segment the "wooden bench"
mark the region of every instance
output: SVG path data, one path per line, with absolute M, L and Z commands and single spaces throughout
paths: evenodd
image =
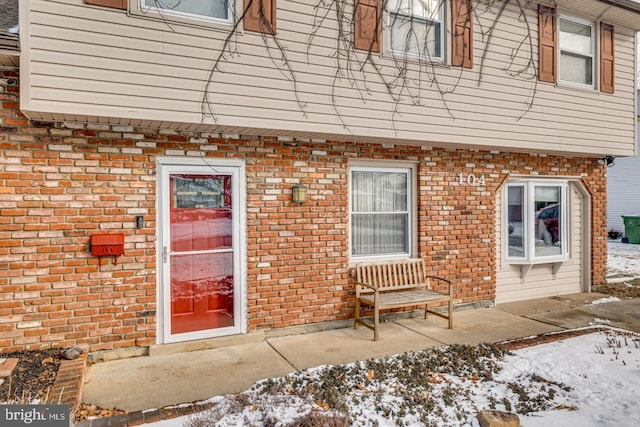
M 429 313 L 448 319 L 448 328 L 453 328 L 452 312 L 453 290 L 451 281 L 437 276 L 427 275 L 427 268 L 423 259 L 400 259 L 392 260 L 365 262 L 356 265 L 356 299 L 354 329 L 356 329 L 359 323 L 374 331 L 374 340 L 378 341 L 379 315 L 380 310 L 421 305 L 425 304 L 425 320 Z M 373 325 L 364 321 L 360 317 L 360 306 L 363 304 L 374 308 Z M 428 309 L 428 304 L 447 300 L 448 306 L 448 316 Z M 434 280 L 446 283 L 448 287 L 447 293 L 433 291 L 430 282 Z

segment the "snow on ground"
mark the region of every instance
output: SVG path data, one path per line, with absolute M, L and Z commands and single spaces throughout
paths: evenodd
M 504 411 L 519 412 L 522 427 L 563 426 L 606 426 L 628 427 L 640 425 L 640 411 L 636 408 L 640 396 L 640 335 L 613 330 L 607 330 L 515 351 L 509 355 L 493 357 L 486 352 L 473 356 L 482 361 L 477 374 L 474 366 L 454 368 L 457 374 L 428 372 L 425 382 L 415 381 L 421 372 L 413 372 L 409 380 L 397 374 L 403 364 L 409 369 L 418 366 L 407 362 L 413 358 L 425 360 L 435 357 L 423 352 L 340 366 L 326 366 L 297 372 L 286 377 L 259 382 L 250 391 L 232 396 L 219 396 L 209 400 L 216 404 L 213 409 L 195 418 L 184 417 L 150 424 L 154 427 L 249 426 L 285 426 L 311 411 L 317 413 L 331 413 L 316 392 L 324 383 L 339 377 L 338 389 L 353 426 L 418 426 L 422 425 L 480 427 L 475 415 L 481 409 L 493 408 Z M 377 377 L 381 364 L 391 366 L 382 379 Z M 338 396 L 325 394 L 324 400 L 339 402 Z
M 640 277 L 640 245 L 636 244 L 626 244 L 610 241 L 608 244 L 608 278 L 621 278 L 619 277 L 633 278 Z
M 640 355 L 639 342 L 619 335 L 606 335 L 602 333 L 595 333 L 580 337 L 532 347 L 517 352 L 512 356 L 507 356 L 504 363 L 504 369 L 499 376 L 500 381 L 517 379 L 529 373 L 569 386 L 571 390 L 557 399 L 561 405 L 570 409 L 545 411 L 521 418 L 523 427 L 550 426 L 640 426 L 640 413 L 636 403 L 640 397 Z
M 213 397 L 208 401 L 216 404 L 211 410 L 192 417 L 184 417 L 148 424 L 152 427 L 256 426 L 285 426 L 308 414 L 340 414 L 328 408 L 338 406 L 348 413 L 353 426 L 416 426 L 420 425 L 480 427 L 475 415 L 479 410 L 488 408 L 519 413 L 522 427 L 543 427 L 640 426 L 640 411 L 636 408 L 640 395 L 640 335 L 611 329 L 515 351 L 508 356 L 494 355 L 475 357 L 483 364 L 471 368 L 462 376 L 459 370 L 437 369 L 432 372 L 416 372 L 404 378 L 396 374 L 416 359 L 431 357 L 432 352 L 446 355 L 447 347 L 341 366 L 325 366 L 297 372 L 286 377 L 264 380 L 246 392 L 235 395 Z M 640 246 L 609 241 L 608 278 L 640 278 Z M 597 299 L 593 304 L 615 302 L 617 297 Z M 341 376 L 345 378 L 326 390 L 323 386 Z M 607 324 L 607 319 L 594 319 L 594 323 Z M 449 354 L 450 361 L 459 359 L 455 352 Z M 312 425 L 329 425 L 326 420 Z M 423 383 L 415 382 L 416 377 L 423 378 Z M 386 374 L 378 374 L 381 368 Z
M 613 302 L 620 301 L 622 301 L 617 297 L 610 296 L 612 297 L 607 297 L 594 300 L 591 303 L 591 305 L 596 305 Z

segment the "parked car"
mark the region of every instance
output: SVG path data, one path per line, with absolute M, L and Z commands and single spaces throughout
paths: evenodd
M 552 245 L 559 241 L 559 224 L 558 219 L 559 215 L 559 203 L 555 203 L 544 207 L 537 212 L 535 221 L 537 238 L 543 241 L 548 246 Z

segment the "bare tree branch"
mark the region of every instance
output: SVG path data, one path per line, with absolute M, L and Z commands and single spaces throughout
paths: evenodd
M 321 30 L 332 29 L 334 40 L 333 51 L 329 57 L 333 62 L 333 72 L 328 93 L 329 101 L 337 119 L 343 128 L 351 132 L 348 117 L 342 112 L 343 90 L 353 91 L 364 106 L 372 99 L 388 98 L 393 105 L 389 118 L 395 132 L 406 107 L 424 107 L 438 101 L 452 119 L 456 118 L 455 105 L 448 96 L 458 91 L 466 73 L 481 86 L 487 72 L 488 55 L 492 48 L 498 24 L 505 21 L 505 10 L 516 10 L 523 35 L 513 40 L 510 54 L 502 70 L 509 78 L 531 82 L 532 88 L 524 101 L 525 109 L 514 119 L 519 120 L 532 109 L 537 91 L 536 40 L 536 28 L 532 28 L 528 16 L 533 6 L 532 0 L 471 0 L 463 5 L 467 12 L 457 11 L 464 26 L 450 24 L 446 31 L 446 7 L 452 3 L 442 0 L 380 0 L 373 28 L 374 34 L 368 42 L 368 49 L 356 49 L 354 28 L 363 23 L 358 21 L 357 9 L 361 4 L 372 5 L 366 0 L 315 0 L 311 26 L 305 48 L 308 65 Z M 275 67 L 291 84 L 291 91 L 303 117 L 308 117 L 308 106 L 299 87 L 297 64 L 289 59 L 288 47 L 277 35 L 270 21 L 265 15 L 263 0 L 250 0 L 240 15 L 235 16 L 233 27 L 226 36 L 213 62 L 207 78 L 202 99 L 202 120 L 211 119 L 217 124 L 218 118 L 214 108 L 216 95 L 212 91 L 217 75 L 224 72 L 222 65 L 241 54 L 238 49 L 237 38 L 240 33 L 240 27 L 254 1 L 259 1 L 260 33 L 266 53 Z M 477 27 L 481 42 L 475 45 L 473 56 L 480 59 L 474 70 L 448 64 L 445 37 L 462 37 L 471 24 Z M 166 10 L 171 0 L 155 0 L 161 3 Z M 381 34 L 385 34 L 385 46 L 381 46 Z

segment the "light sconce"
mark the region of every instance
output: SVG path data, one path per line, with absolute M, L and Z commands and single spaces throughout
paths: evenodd
M 294 184 L 292 188 L 292 202 L 297 203 L 303 203 L 307 201 L 307 192 L 308 188 L 305 186 L 301 184 Z
M 606 156 L 605 159 L 607 167 L 611 167 L 615 166 L 615 158 L 612 156 Z
M 604 158 L 598 159 L 597 163 L 600 165 L 606 165 L 607 167 L 611 167 L 615 166 L 615 158 L 612 156 L 605 156 Z

